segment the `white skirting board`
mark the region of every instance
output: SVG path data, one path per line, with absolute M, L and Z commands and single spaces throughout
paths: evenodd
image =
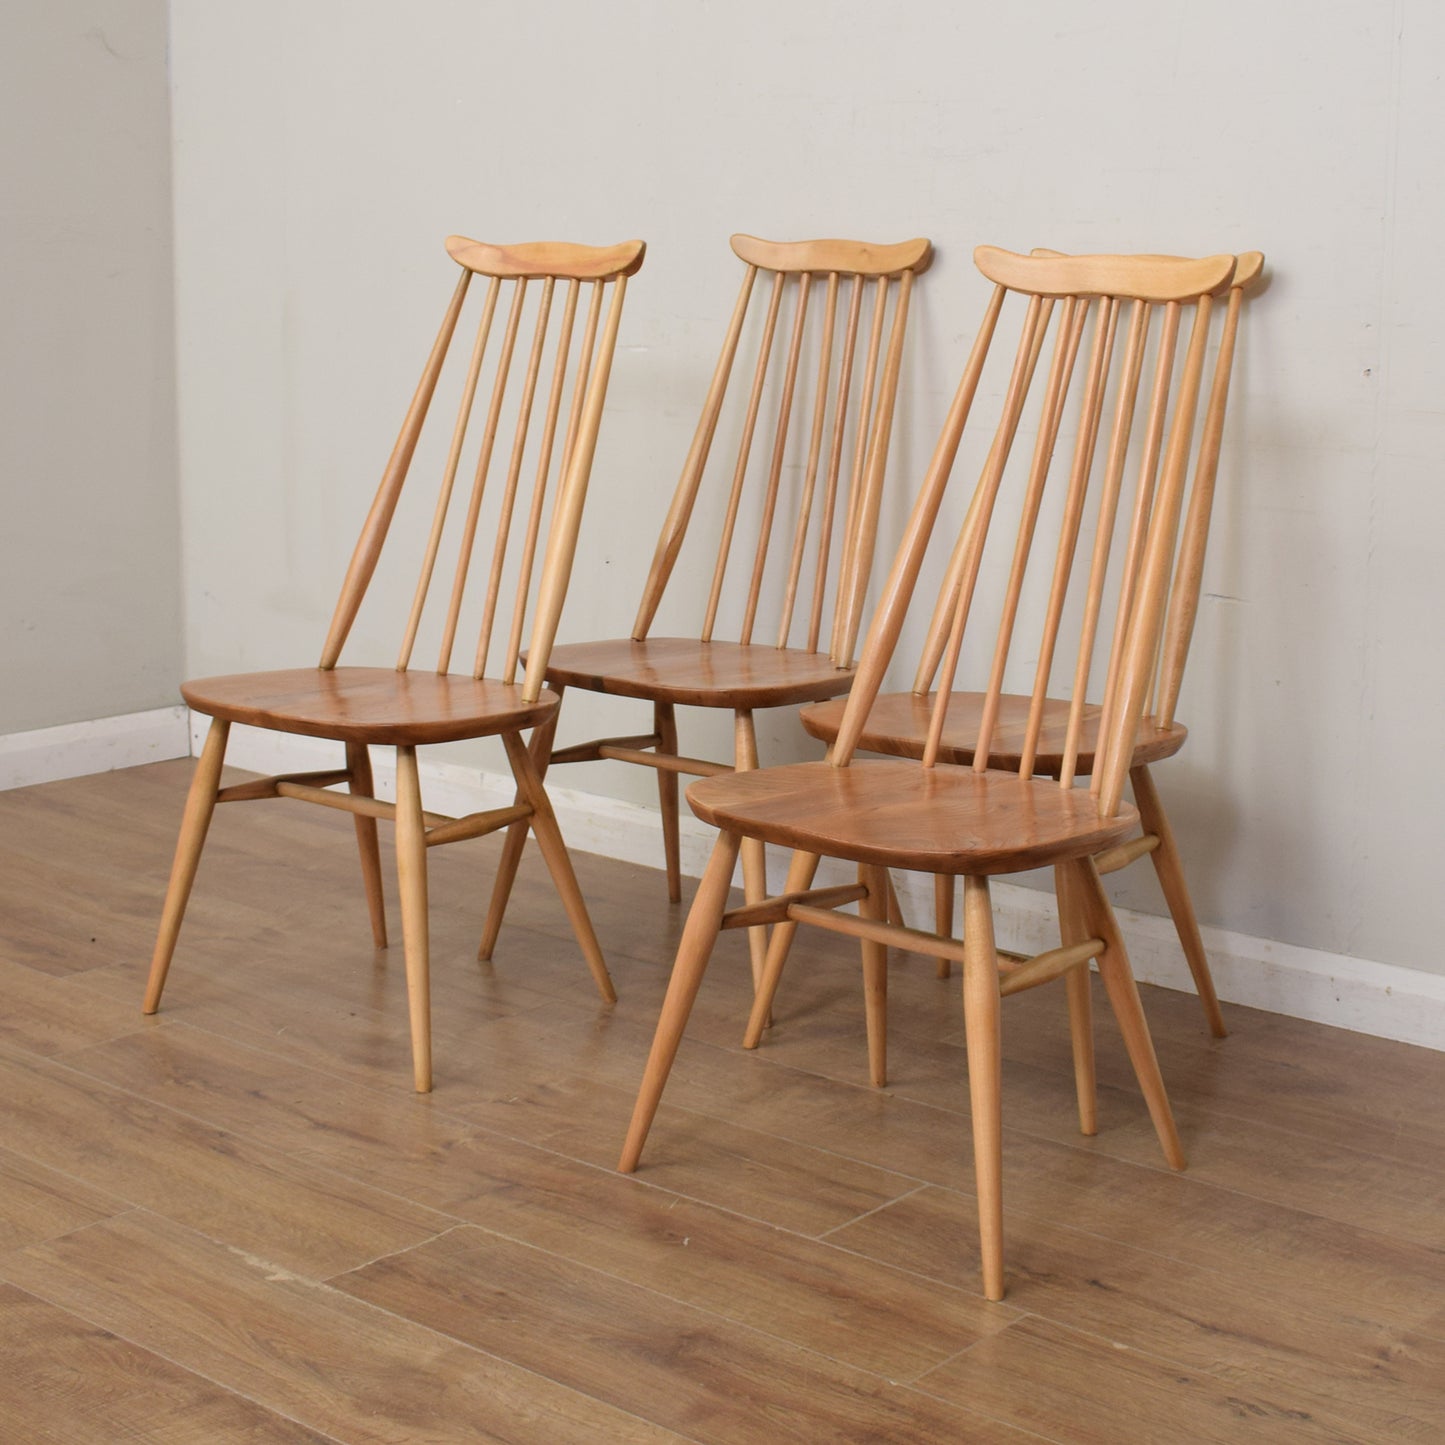
M 0 791 L 188 756 L 191 748 L 187 708 L 176 706 L 0 736 Z
M 1219 996 L 1226 1001 L 1445 1051 L 1445 976 L 1291 945 L 1207 927 L 1202 930 Z M 655 810 L 552 784 L 548 790 L 569 847 L 645 866 L 662 867 L 662 843 Z M 301 771 L 339 765 L 339 743 L 233 727 L 227 755 L 228 764 L 261 772 Z M 1192 992 L 1193 986 L 1170 919 L 1119 909 L 1119 917 L 1136 975 L 1143 981 Z M 1053 894 L 997 881 L 992 888 L 999 946 L 1029 953 L 1057 945 L 1058 937 Z M 427 808 L 453 816 L 513 802 L 511 779 L 452 764 L 428 762 L 423 752 L 420 769 Z M 716 834 L 684 810 L 681 826 L 682 868 L 690 877 L 700 877 Z M 904 874 L 895 879 L 908 918 L 925 927 L 933 914 L 932 879 Z M 373 766 L 378 795 L 394 798 L 394 771 L 385 748 L 373 749 Z M 781 891 L 787 857 L 769 849 L 769 887 Z M 819 884 L 852 881 L 845 865 L 834 863 L 819 870 Z M 192 718 L 192 751 L 198 755 L 208 720 Z

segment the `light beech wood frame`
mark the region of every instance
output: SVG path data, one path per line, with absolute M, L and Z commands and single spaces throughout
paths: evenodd
M 1199 460 L 1217 442 L 1238 310 L 1228 293 L 1237 258 L 1018 256 L 981 246 L 975 262 L 995 287 L 868 636 L 829 759 L 713 778 L 689 787 L 688 804 L 721 832 L 684 931 L 619 1167 L 635 1170 L 718 932 L 766 917 L 775 924 L 745 1043 L 758 1044 L 793 933 L 802 922 L 861 939 L 873 1078 L 884 1078 L 886 971 L 878 956 L 887 945 L 961 960 L 985 1295 L 1003 1297 L 1000 1004 L 1005 995 L 1061 977 L 1068 979 L 1082 1130 L 1096 1127 L 1087 968 L 1096 960 L 1167 1163 L 1180 1169 L 1185 1161 L 1129 962 L 1094 860 L 1138 829 L 1138 816 L 1121 795 L 1152 690 L 1167 700 L 1177 626 L 1169 602 L 1182 519 L 1195 515 L 1200 477 L 1212 488 L 1212 462 Z M 944 582 L 929 642 L 942 668 L 921 759 L 853 759 L 901 632 L 953 466 L 993 351 L 1006 305 L 1023 316 L 987 450 Z M 1039 520 L 1056 456 L 1066 456 L 1042 634 L 1029 633 L 1038 660 L 1016 766 L 1008 772 L 990 766 L 1028 561 L 1039 547 Z M 982 567 L 991 537 L 1010 555 L 970 767 L 940 761 L 953 685 Z M 1060 899 L 1061 946 L 1028 961 L 1001 956 L 993 938 L 989 878 L 1042 866 L 1054 867 Z M 963 942 L 890 923 L 885 869 L 898 867 L 964 880 Z M 1074 567 L 1098 457 L 1103 479 L 1093 491 L 1102 531 L 1110 532 L 1126 467 L 1135 475 L 1134 534 L 1114 627 L 1105 629 L 1093 600 L 1105 585 L 1108 546 Z M 1070 579 L 1083 571 L 1084 599 L 1071 664 L 1064 751 L 1057 782 L 1034 776 L 1054 658 L 1066 656 L 1060 628 Z M 783 896 L 731 913 L 726 908 L 727 880 L 744 837 L 795 849 Z M 1088 787 L 1075 786 L 1087 682 L 1104 674 L 1103 711 Z M 994 519 L 1015 441 L 1031 433 L 1015 533 Z M 850 859 L 861 868 L 858 889 L 810 889 L 820 856 Z M 1230 318 L 1208 381 L 1212 313 Z M 834 911 L 856 898 L 858 916 Z
M 652 703 L 652 731 L 576 744 L 532 756 L 536 767 L 606 758 L 657 771 L 669 899 L 681 900 L 677 775 L 709 776 L 759 766 L 754 712 L 838 695 L 848 688 L 872 565 L 913 283 L 932 263 L 932 246 L 923 238 L 885 246 L 846 240 L 772 242 L 735 234 L 730 245 L 746 268 L 704 407 L 654 554 L 630 638 L 562 645 L 552 653 L 547 682 L 560 693 L 570 687 L 635 698 Z M 704 612 L 696 637 L 653 637 L 652 626 L 684 545 L 711 459 L 727 499 Z M 734 757 L 723 764 L 678 753 L 677 706 L 725 709 L 734 713 Z M 508 834 L 480 951 L 485 958 L 495 946 L 526 834 L 520 825 Z M 742 850 L 746 894 L 755 901 L 766 893 L 763 845 L 745 839 Z M 789 534 L 781 516 L 784 471 L 801 466 L 800 493 Z M 724 598 L 741 599 L 741 622 L 734 642 L 717 638 Z M 746 545 L 741 534 L 745 495 L 762 495 L 756 534 Z M 761 976 L 767 933 L 760 925 L 749 932 L 754 977 Z M 767 618 L 766 581 L 782 579 L 778 614 Z M 738 445 L 729 453 L 720 440 L 729 423 L 737 423 Z M 729 394 L 744 398 L 735 416 L 728 407 Z
M 205 678 L 182 685 L 185 701 L 213 719 L 187 801 L 143 1004 L 146 1014 L 157 1011 L 215 804 L 284 796 L 354 813 L 374 943 L 388 944 L 376 821 L 394 820 L 415 1088 L 427 1092 L 432 1085 L 426 852 L 433 847 L 515 826 L 535 832 L 600 995 L 610 1004 L 616 996 L 546 794 L 521 733 L 550 723 L 560 701 L 543 683 L 569 577 L 615 350 L 627 280 L 642 264 L 646 246 L 640 241 L 602 248 L 555 242 L 495 246 L 454 236 L 445 244 L 461 273 L 350 562 L 318 668 Z M 475 275 L 486 282 L 474 341 L 459 372 L 459 401 L 446 449 L 441 484 L 395 666 L 391 669 L 337 666 L 386 543 Z M 500 734 L 518 786 L 516 803 L 455 819 L 423 811 L 417 762 L 419 745 Z M 232 722 L 335 740 L 345 745 L 343 768 L 267 778 L 223 788 L 219 778 Z M 498 519 L 480 603 L 480 620 L 470 673 L 452 671 L 485 499 L 495 502 Z M 373 744 L 396 747 L 396 803 L 375 798 L 368 747 Z M 441 608 L 435 670 L 411 666 L 432 598 Z M 476 457 L 459 527 L 452 506 L 465 452 Z M 450 584 L 434 589 L 442 548 L 456 543 Z M 466 448 L 473 415 L 485 417 L 478 444 Z M 528 611 L 532 617 L 524 676 L 519 676 Z M 488 672 L 496 639 L 501 640 L 501 660 Z M 535 566 L 550 501 L 543 560 Z M 519 511 L 521 541 L 509 548 Z

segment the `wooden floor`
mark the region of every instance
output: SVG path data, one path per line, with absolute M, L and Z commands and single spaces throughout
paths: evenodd
M 1144 991 L 1192 1167 L 1180 1177 L 1165 1170 L 1114 1032 L 1100 1017 L 1101 1134 L 1078 1137 L 1059 991 L 1041 989 L 1005 1005 L 1006 1303 L 979 1298 L 958 990 L 922 959 L 898 962 L 892 987 L 892 1085 L 868 1089 L 856 961 L 851 948 L 819 936 L 796 959 L 762 1050 L 741 1052 L 747 968 L 742 936 L 723 939 L 638 1176 L 612 1172 L 680 923 L 657 873 L 582 856 L 578 866 L 622 1001 L 602 1009 L 545 877 L 529 857 L 493 965 L 474 962 L 495 843 L 466 844 L 432 854 L 437 1090 L 411 1094 L 400 951 L 372 952 L 348 818 L 281 801 L 219 812 L 160 1016 L 139 1015 L 142 977 L 190 764 L 173 763 L 0 794 L 0 1440 L 7 1442 L 534 1442 L 691 1441 L 1164 1442 L 1445 1441 L 1445 1055 L 1241 1009 L 1229 1009 L 1230 1039 L 1211 1042 L 1192 996 Z

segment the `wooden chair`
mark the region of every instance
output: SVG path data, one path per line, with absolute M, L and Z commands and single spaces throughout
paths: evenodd
M 616 997 L 550 805 L 521 734 L 553 717 L 560 699 L 544 688 L 544 673 L 571 569 L 628 278 L 643 264 L 643 242 L 598 248 L 562 243 L 492 246 L 453 236 L 446 244 L 461 273 L 353 555 L 318 667 L 201 679 L 182 686 L 187 703 L 213 719 L 187 801 L 144 1002 L 146 1014 L 157 1010 L 215 803 L 282 796 L 353 812 L 375 944 L 387 945 L 376 819 L 394 819 L 415 1085 L 421 1093 L 431 1088 L 426 855 L 428 848 L 512 826 L 534 830 L 598 989 L 608 1003 Z M 339 667 L 338 661 L 379 563 L 443 371 L 458 395 L 455 423 L 437 437 L 441 484 L 429 525 L 420 513 L 416 533 L 426 542 L 395 668 Z M 516 803 L 455 819 L 422 811 L 417 763 L 419 745 L 500 734 L 517 781 Z M 344 745 L 345 766 L 220 787 L 219 780 L 231 723 L 336 740 Z M 472 556 L 482 534 L 484 507 L 496 522 L 472 671 L 451 671 L 454 647 L 467 601 Z M 474 343 L 464 361 L 445 365 L 474 274 L 487 279 Z M 369 746 L 396 747 L 396 804 L 374 797 Z M 464 452 L 475 456 L 465 516 L 448 518 Z M 456 557 L 449 586 L 437 589 L 437 607 L 426 606 L 444 541 Z M 411 666 L 424 621 L 438 648 L 434 671 Z M 540 577 L 533 576 L 554 461 L 557 480 Z M 536 593 L 525 678 L 517 680 L 527 602 Z M 468 423 L 482 396 L 487 398 L 480 443 L 467 449 Z M 507 562 L 518 503 L 526 510 L 518 556 Z M 501 666 L 489 676 L 486 665 L 499 624 L 504 625 Z M 524 364 L 517 364 L 517 340 L 530 310 L 532 341 Z M 501 487 L 487 487 L 495 452 L 508 458 Z M 560 451 L 555 444 L 564 405 L 567 419 Z M 510 623 L 503 623 L 506 592 L 513 596 Z
M 557 646 L 551 655 L 547 682 L 560 693 L 569 687 L 651 701 L 652 732 L 597 740 L 551 751 L 555 720 L 534 734 L 535 766 L 610 758 L 657 770 L 669 899 L 681 900 L 677 774 L 711 776 L 759 766 L 753 712 L 835 696 L 847 691 L 871 567 L 912 285 L 932 262 L 932 247 L 925 238 L 884 246 L 833 240 L 778 244 L 736 234 L 730 244 L 747 268 L 700 419 L 654 555 L 630 638 Z M 651 636 L 654 619 L 678 561 L 719 432 L 732 424 L 738 442 L 715 471 L 728 486 L 702 625 L 696 636 Z M 678 705 L 727 710 L 734 714 L 734 755 L 730 765 L 679 755 L 675 710 Z M 507 840 L 481 949 L 486 958 L 494 946 L 526 834 L 517 826 Z M 765 895 L 763 846 L 748 841 L 742 850 L 746 892 L 755 900 Z M 719 640 L 734 553 L 747 566 L 732 608 L 735 641 Z M 755 979 L 761 970 L 767 932 L 756 928 L 750 936 Z M 776 358 L 786 293 L 791 293 L 785 357 Z M 771 442 L 753 456 L 760 423 Z M 728 384 L 735 373 L 747 380 L 742 396 Z M 780 524 L 779 511 L 794 516 L 791 529 Z M 754 363 L 742 360 L 752 342 Z
M 1223 1038 L 1227 1032 L 1175 837 L 1149 768 L 1180 750 L 1188 731 L 1174 716 L 1200 593 L 1224 410 L 1221 404 L 1210 412 L 1195 494 L 1199 498 L 1173 579 L 1171 606 L 1180 609 L 1182 645 L 1166 659 L 1157 708 L 1141 725 L 1128 772 L 1142 827 L 1139 835 L 1100 854 L 1094 863 L 1103 876 L 1150 856 L 1213 1036 Z M 873 706 L 857 745 L 863 750 L 893 756 L 922 758 L 935 697 L 932 690 L 942 658 L 950 609 L 957 597 L 962 557 L 955 554 L 911 692 L 880 694 Z M 939 744 L 939 760 L 970 766 L 986 696 L 981 692 L 955 692 L 949 702 L 947 726 Z M 1032 701 L 1027 695 L 1003 694 L 989 750 L 993 768 L 1016 769 Z M 1037 774 L 1056 777 L 1062 761 L 1070 705 L 1063 699 L 1046 699 L 1034 763 Z M 843 702 L 835 699 L 803 707 L 799 715 L 805 730 L 829 745 L 836 738 L 843 714 Z M 1089 704 L 1084 710 L 1075 766 L 1080 774 L 1092 771 L 1101 707 Z M 1255 251 L 1238 257 L 1230 291 L 1230 305 L 1235 308 L 1262 272 L 1263 255 Z M 956 880 L 942 874 L 935 878 L 935 930 L 943 936 L 952 932 Z M 1142 538 L 1137 519 L 1124 563 L 1125 577 L 1133 575 Z M 952 961 L 939 957 L 938 975 L 948 978 Z
M 1234 274 L 1235 258 L 1025 257 L 980 247 L 975 260 L 995 289 L 867 639 L 840 730 L 827 760 L 708 779 L 688 789 L 689 805 L 721 831 L 686 923 L 619 1168 L 635 1169 L 719 930 L 773 923 L 767 965 L 744 1042 L 758 1042 L 792 932 L 803 922 L 860 939 L 871 1050 L 879 1074 L 888 944 L 961 960 L 985 1295 L 1003 1294 L 1000 998 L 1061 976 L 1068 980 L 1082 1128 L 1094 1129 L 1093 1055 L 1089 1013 L 1089 962 L 1096 959 L 1167 1162 L 1182 1169 L 1184 1158 L 1131 970 L 1094 858 L 1138 827 L 1138 814 L 1121 797 L 1159 658 L 1179 650 L 1188 618 L 1165 610 L 1169 579 L 1194 456 L 1195 421 L 1206 374 L 1212 311 L 1227 313 L 1205 417 L 1221 407 L 1239 308 L 1214 304 Z M 996 391 L 1002 401 L 960 535 L 959 564 L 944 581 L 951 602 L 937 699 L 922 760 L 852 759 L 900 634 L 940 503 L 977 395 Z M 1000 550 L 1007 560 L 987 686 L 970 768 L 940 762 L 952 688 L 981 572 Z M 1019 649 L 1034 682 L 1016 771 L 989 767 L 1017 627 L 1024 569 L 1037 544 L 1040 516 L 1053 519 L 1051 587 L 1033 649 Z M 1001 959 L 994 943 L 989 878 L 1053 865 L 1060 898 L 1061 946 L 1020 964 Z M 1108 648 L 1095 648 L 1107 549 L 1091 548 L 1086 567 L 1074 568 L 1099 455 L 1095 534 L 1110 534 L 1126 470 L 1136 476 L 1142 547 Z M 887 868 L 963 877 L 964 941 L 886 922 Z M 782 895 L 728 911 L 728 882 L 744 835 L 797 849 Z M 1077 630 L 1071 696 L 1057 783 L 1034 777 L 1050 676 L 1065 619 Z M 1013 530 L 993 521 L 1029 396 L 1038 391 L 1039 403 Z M 1088 789 L 1075 787 L 1088 677 L 1103 676 L 1103 712 Z M 1009 296 L 1023 315 L 1018 341 L 997 387 L 981 387 L 996 335 Z M 810 888 L 820 855 L 855 861 L 859 883 Z M 1188 501 L 1185 533 L 1197 525 L 1198 491 Z M 1085 572 L 1082 599 L 1069 593 L 1075 570 Z M 1183 362 L 1175 363 L 1180 333 L 1190 318 Z M 1056 453 L 1071 458 L 1050 489 Z M 1048 366 L 1039 366 L 1051 324 L 1054 334 Z M 835 911 L 856 900 L 857 917 Z

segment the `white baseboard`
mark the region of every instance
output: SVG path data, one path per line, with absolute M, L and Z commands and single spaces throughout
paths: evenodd
M 183 757 L 190 754 L 186 707 L 176 706 L 0 736 L 0 791 Z
M 1296 946 L 1207 927 L 1202 931 L 1218 993 L 1225 1001 L 1445 1051 L 1445 976 Z M 656 810 L 551 784 L 548 790 L 569 847 L 633 863 L 660 868 L 663 859 Z M 339 745 L 321 740 L 233 727 L 226 760 L 236 766 L 268 773 L 338 766 Z M 1188 991 L 1193 987 L 1171 920 L 1120 908 L 1118 913 L 1136 975 L 1143 981 Z M 1029 953 L 1057 945 L 1058 938 L 1053 894 L 997 881 L 992 888 L 999 946 Z M 420 772 L 428 808 L 459 815 L 512 802 L 511 780 L 453 764 L 427 762 L 423 756 Z M 716 835 L 712 829 L 685 813 L 681 821 L 682 868 L 690 877 L 700 876 Z M 923 927 L 933 915 L 932 879 L 900 874 L 895 881 L 907 916 Z M 376 749 L 373 763 L 378 795 L 394 798 L 394 773 L 384 749 Z M 786 860 L 780 850 L 769 850 L 769 887 L 781 891 Z M 835 863 L 819 869 L 819 884 L 851 881 L 845 865 Z M 192 719 L 192 752 L 198 753 L 208 720 Z

